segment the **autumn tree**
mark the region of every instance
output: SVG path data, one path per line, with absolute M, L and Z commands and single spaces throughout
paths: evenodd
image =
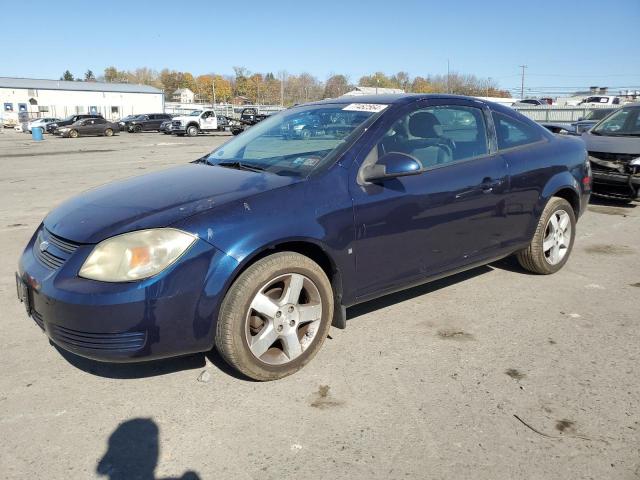
M 127 72 L 118 70 L 115 66 L 111 66 L 104 69 L 104 79 L 106 82 L 117 83 L 127 83 L 129 80 Z
M 347 77 L 344 75 L 337 75 L 333 74 L 335 75 L 330 76 L 325 83 L 323 95 L 324 98 L 335 98 L 347 93 L 350 89 L 349 83 Z

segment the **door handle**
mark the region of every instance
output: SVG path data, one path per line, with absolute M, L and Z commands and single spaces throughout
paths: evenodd
M 480 185 L 482 192 L 487 194 L 492 192 L 494 188 L 498 187 L 502 184 L 502 180 L 498 179 L 486 178 L 482 180 L 484 181 Z

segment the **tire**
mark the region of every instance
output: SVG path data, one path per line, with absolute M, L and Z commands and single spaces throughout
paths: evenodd
M 80 133 L 76 130 L 71 130 L 69 133 L 69 137 L 72 138 L 78 138 L 79 134 Z
M 517 258 L 521 266 L 528 271 L 539 274 L 552 274 L 561 269 L 568 260 L 575 240 L 576 220 L 573 208 L 564 198 L 552 197 L 544 208 L 532 240 L 529 246 L 517 254 Z M 545 243 L 552 246 L 545 250 Z M 566 221 L 566 227 L 562 226 Z
M 192 125 L 188 127 L 187 126 L 186 134 L 190 137 L 194 137 L 198 135 L 199 130 L 197 126 L 193 125 Z
M 226 293 L 219 314 L 216 330 L 215 346 L 227 363 L 248 377 L 260 381 L 275 380 L 295 373 L 306 365 L 320 349 L 328 333 L 333 316 L 333 294 L 330 282 L 322 268 L 306 256 L 293 252 L 282 252 L 265 257 L 249 267 L 239 276 Z M 256 305 L 263 311 L 272 312 L 268 315 L 258 311 Z M 257 341 L 261 335 L 266 341 Z
M 109 137 L 113 136 L 114 133 L 112 129 L 110 128 L 109 128 L 105 130 L 104 133 L 105 136 Z

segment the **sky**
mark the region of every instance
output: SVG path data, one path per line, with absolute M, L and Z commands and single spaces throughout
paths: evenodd
M 147 67 L 157 70 L 164 68 L 200 74 L 208 73 L 233 74 L 233 66 L 242 66 L 253 72 L 309 72 L 322 81 L 333 73 L 345 73 L 354 84 L 362 76 L 379 70 L 388 74 L 406 70 L 411 76 L 447 73 L 447 61 L 452 71 L 490 78 L 505 89 L 520 90 L 521 65 L 525 65 L 525 88 L 528 95 L 554 95 L 594 85 L 614 88 L 640 87 L 640 0 L 524 1 L 505 0 L 393 1 L 303 1 L 166 1 L 162 0 L 133 2 L 116 0 L 105 2 L 65 0 L 61 1 L 2 1 L 2 36 L 5 41 L 0 53 L 0 76 L 58 79 L 67 68 L 78 78 L 89 68 L 97 75 L 111 65 L 123 70 Z M 11 49 L 5 40 L 13 39 Z

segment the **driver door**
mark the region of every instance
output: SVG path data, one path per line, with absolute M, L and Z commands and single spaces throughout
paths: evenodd
M 504 231 L 508 226 L 503 213 L 507 190 L 507 165 L 495 151 L 490 121 L 482 105 L 463 100 L 429 100 L 408 106 L 378 133 L 371 148 L 365 148 L 355 166 L 354 180 L 351 184 L 356 232 L 355 248 L 358 289 L 357 298 L 393 290 L 461 267 L 492 255 L 499 250 Z M 418 175 L 386 179 L 370 183 L 363 182 L 359 173 L 364 165 L 374 163 L 388 152 L 400 152 L 419 159 L 425 171 Z
M 201 118 L 201 129 L 208 130 L 213 130 L 217 129 L 217 118 L 214 112 L 204 112 Z

